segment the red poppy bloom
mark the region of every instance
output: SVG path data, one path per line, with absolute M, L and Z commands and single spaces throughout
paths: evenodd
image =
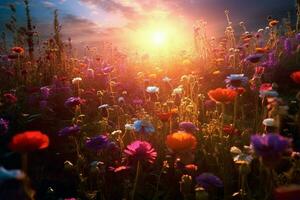
M 164 112 L 160 113 L 157 113 L 158 118 L 163 122 L 165 122 L 169 121 L 173 114 L 172 112 Z
M 21 47 L 13 47 L 11 50 L 12 52 L 20 54 L 24 53 L 24 49 Z
M 300 84 L 300 71 L 295 71 L 297 72 L 293 72 L 290 76 L 293 80 L 295 83 Z
M 14 136 L 9 146 L 11 150 L 18 152 L 28 152 L 35 151 L 35 150 L 47 148 L 49 145 L 49 140 L 48 136 L 44 134 L 39 131 L 27 131 L 22 133 L 21 133 Z
M 234 101 L 236 96 L 237 96 L 237 92 L 231 89 L 218 88 L 214 90 L 210 90 L 208 93 L 208 95 L 213 101 L 223 103 L 229 103 Z

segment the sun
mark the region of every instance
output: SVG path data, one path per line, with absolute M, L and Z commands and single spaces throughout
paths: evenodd
M 166 43 L 167 39 L 167 33 L 163 31 L 155 31 L 155 33 L 154 31 L 152 35 L 151 38 L 152 36 L 152 41 L 155 45 L 160 46 L 164 45 Z

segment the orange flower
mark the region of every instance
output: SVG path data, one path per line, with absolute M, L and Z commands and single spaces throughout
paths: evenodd
M 49 140 L 48 136 L 44 134 L 39 131 L 27 131 L 22 133 L 21 133 L 14 136 L 9 146 L 11 150 L 18 152 L 28 152 L 35 151 L 35 150 L 47 148 L 49 145 Z
M 210 90 L 208 93 L 208 95 L 213 101 L 223 103 L 229 103 L 234 101 L 237 94 L 237 92 L 231 89 L 228 89 L 218 88 L 214 90 Z
M 272 27 L 276 26 L 279 22 L 278 20 L 273 20 L 269 22 L 269 26 Z
M 293 80 L 295 83 L 300 84 L 300 71 L 295 71 L 297 72 L 293 72 L 290 76 Z
M 266 53 L 268 50 L 268 48 L 262 47 L 258 47 L 255 49 L 256 53 Z
M 21 47 L 14 47 L 10 50 L 15 53 L 22 54 L 24 53 L 24 49 Z
M 166 146 L 174 152 L 192 151 L 195 150 L 195 149 L 197 145 L 197 140 L 195 136 L 189 133 L 181 131 L 177 132 L 176 132 L 167 136 L 166 141 Z

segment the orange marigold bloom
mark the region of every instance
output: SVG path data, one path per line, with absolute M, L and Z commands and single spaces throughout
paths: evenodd
M 35 150 L 47 148 L 49 145 L 49 137 L 41 132 L 39 131 L 25 131 L 25 132 L 18 134 L 13 137 L 11 142 L 9 146 L 11 150 L 18 152 L 28 152 L 35 151 Z
M 182 131 L 178 131 L 167 136 L 166 140 L 166 144 L 168 148 L 172 150 L 174 152 L 192 151 L 196 148 L 197 144 L 197 140 L 195 136 L 189 133 Z
M 293 72 L 290 76 L 293 80 L 295 83 L 300 84 L 300 71 L 295 71 L 297 72 Z
M 278 20 L 273 20 L 269 22 L 269 26 L 272 27 L 276 26 L 279 22 Z
M 236 96 L 237 96 L 237 92 L 231 89 L 218 88 L 214 90 L 210 90 L 208 93 L 208 95 L 213 101 L 223 103 L 229 103 L 234 101 Z
M 21 47 L 13 47 L 11 50 L 12 52 L 20 54 L 24 53 L 24 49 Z

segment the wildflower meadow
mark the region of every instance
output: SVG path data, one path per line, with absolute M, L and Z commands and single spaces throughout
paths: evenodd
M 221 34 L 213 35 L 209 29 L 209 21 L 197 20 L 187 30 L 192 42 L 175 48 L 183 39 L 168 40 L 168 31 L 153 32 L 149 39 L 146 32 L 140 31 L 144 39 L 143 46 L 149 50 L 125 51 L 120 49 L 118 42 L 105 42 L 91 46 L 81 45 L 63 32 L 65 26 L 62 20 L 61 9 L 54 9 L 53 5 L 63 5 L 70 1 L 45 1 L 51 15 L 49 34 L 45 37 L 36 23 L 44 17 L 43 13 L 38 14 L 41 18 L 32 17 L 40 9 L 36 0 L 20 0 L 1 5 L 9 17 L 8 21 L 0 20 L 3 26 L 0 42 L 0 200 L 218 200 L 300 200 L 300 1 L 296 1 L 293 13 L 286 11 L 285 17 L 277 17 L 277 12 L 264 16 L 264 20 L 256 20 L 257 25 L 248 27 L 247 19 L 241 22 L 234 19 L 235 10 L 224 10 L 221 18 L 225 25 Z M 121 5 L 128 9 L 141 4 L 137 1 L 104 1 L 99 1 L 108 10 Z M 89 31 L 79 26 L 75 29 L 86 34 L 86 40 L 93 36 Z M 96 12 L 90 0 L 88 8 Z M 83 14 L 85 4 L 81 3 Z M 138 36 L 133 41 L 140 41 Z M 81 25 L 89 24 L 82 21 Z M 120 15 L 115 11 L 114 16 Z

